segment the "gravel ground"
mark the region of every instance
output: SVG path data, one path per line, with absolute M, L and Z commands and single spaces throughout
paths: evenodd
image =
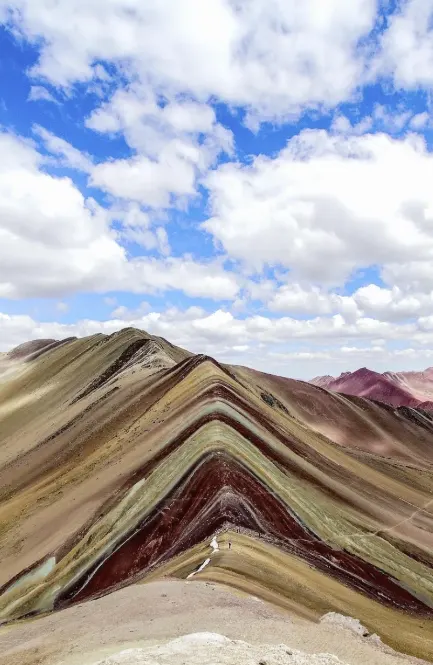
M 333 654 L 345 665 L 405 665 L 423 662 L 390 651 L 375 640 L 361 636 L 337 623 L 314 623 L 291 616 L 253 597 L 243 596 L 229 589 L 205 582 L 191 581 L 164 580 L 143 585 L 133 585 L 109 595 L 44 617 L 0 628 L 0 665 L 91 665 L 127 649 L 147 649 L 181 636 L 202 632 L 215 633 L 225 636 L 231 640 L 243 640 L 251 646 L 251 658 L 225 662 L 253 663 L 258 653 L 256 645 L 286 645 L 290 649 L 308 654 Z M 288 661 L 288 665 L 296 665 L 296 660 Z M 313 665 L 322 661 L 309 659 Z M 269 653 L 267 659 L 271 665 L 272 659 Z

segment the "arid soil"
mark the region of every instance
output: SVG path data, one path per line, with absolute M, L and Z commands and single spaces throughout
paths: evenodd
M 287 645 L 289 649 L 311 654 L 326 653 L 336 655 L 344 665 L 407 665 L 421 661 L 399 655 L 369 637 L 363 637 L 335 624 L 315 623 L 292 616 L 266 603 L 212 583 L 175 581 L 170 580 L 130 586 L 98 600 L 87 602 L 45 617 L 0 629 L 0 665 L 91 665 L 128 649 L 140 649 L 154 646 L 183 635 L 200 632 L 218 633 L 234 640 L 242 640 L 252 645 Z M 265 647 L 261 652 L 253 651 L 244 655 L 263 656 L 256 661 L 258 665 L 268 652 Z M 295 665 L 296 661 L 286 658 L 287 665 Z

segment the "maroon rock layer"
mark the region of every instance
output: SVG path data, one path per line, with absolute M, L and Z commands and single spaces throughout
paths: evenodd
M 97 596 L 139 579 L 147 571 L 206 539 L 222 528 L 238 528 L 248 530 L 304 560 L 309 564 L 372 598 L 392 607 L 427 617 L 433 617 L 433 610 L 414 596 L 391 577 L 367 562 L 343 550 L 333 548 L 320 540 L 307 529 L 298 518 L 247 469 L 222 451 L 204 456 L 168 496 L 152 512 L 134 532 L 102 562 L 97 562 L 91 570 L 59 599 L 58 608 Z

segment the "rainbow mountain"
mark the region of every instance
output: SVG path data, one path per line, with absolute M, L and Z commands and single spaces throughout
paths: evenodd
M 0 623 L 48 613 L 110 593 L 124 586 L 167 578 L 214 581 L 264 599 L 311 620 L 331 611 L 353 616 L 397 650 L 432 660 L 433 656 L 433 415 L 417 408 L 389 406 L 360 397 L 338 394 L 316 385 L 261 373 L 245 367 L 222 365 L 210 357 L 191 353 L 137 329 L 126 329 L 109 336 L 98 334 L 87 338 L 31 342 L 0 356 Z

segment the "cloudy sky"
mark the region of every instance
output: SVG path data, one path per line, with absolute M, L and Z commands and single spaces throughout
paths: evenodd
M 376 369 L 421 369 L 433 364 L 433 0 L 205 0 L 0 0 L 0 350 L 4 351 L 31 338 L 110 333 L 124 326 L 137 326 L 190 349 L 284 375 L 304 378 L 366 366 Z

